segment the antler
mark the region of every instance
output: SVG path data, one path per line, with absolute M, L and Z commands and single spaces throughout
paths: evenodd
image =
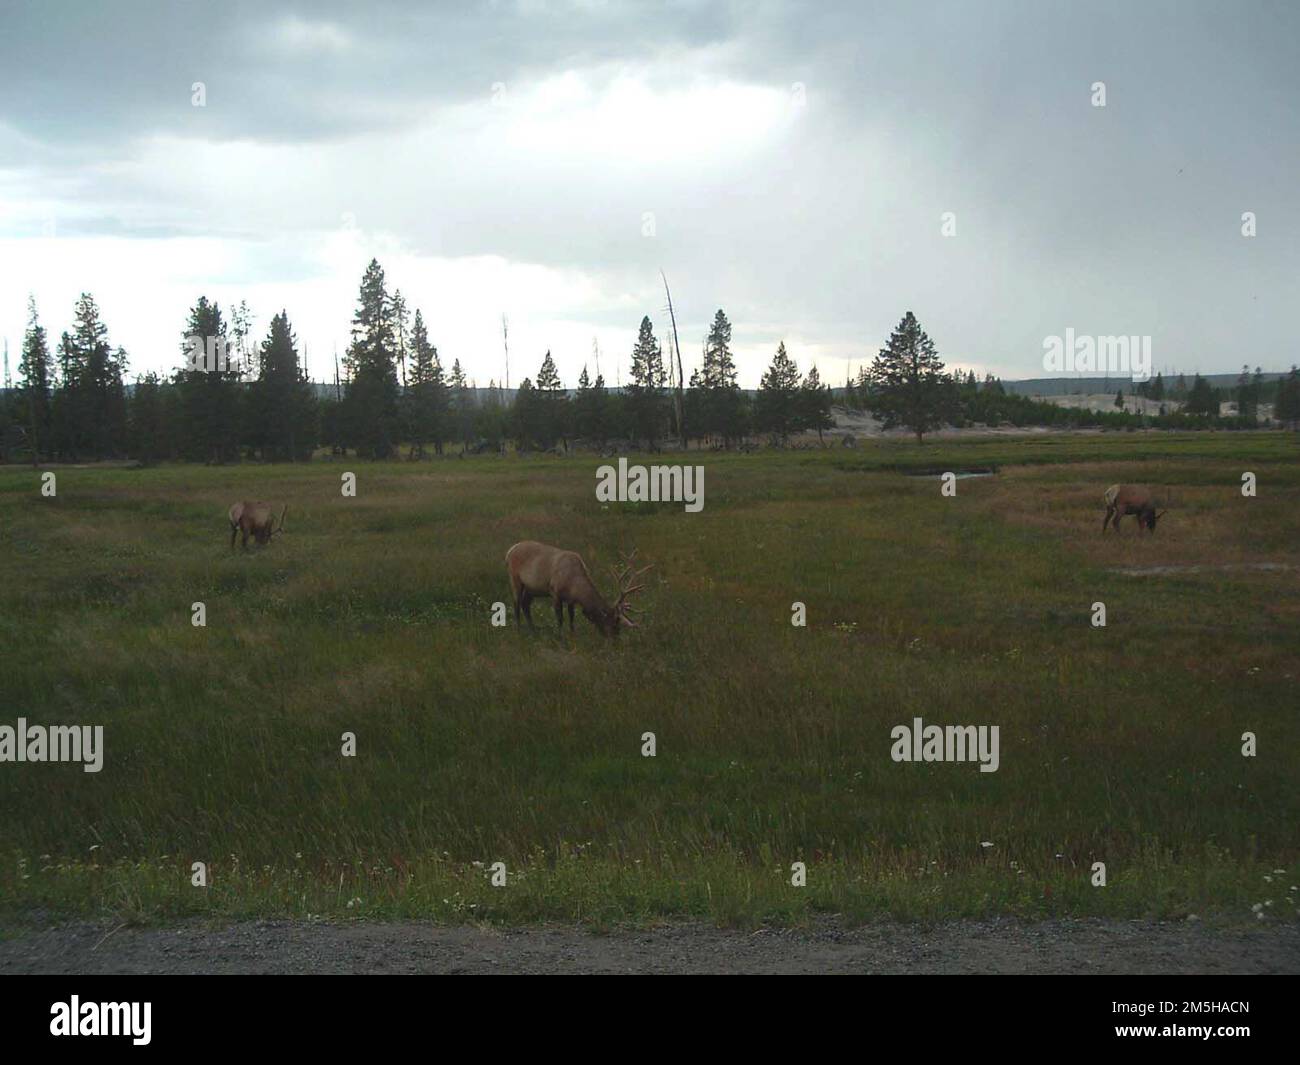
M 624 556 L 620 553 L 620 568 L 610 567 L 611 572 L 614 576 L 620 591 L 619 597 L 614 607 L 622 622 L 630 627 L 636 627 L 636 623 L 630 618 L 632 612 L 641 613 L 638 609 L 631 607 L 627 600 L 629 596 L 645 588 L 644 583 L 632 583 L 643 574 L 653 568 L 653 563 L 639 569 L 634 568 L 634 562 L 637 552 L 635 548 L 629 555 Z

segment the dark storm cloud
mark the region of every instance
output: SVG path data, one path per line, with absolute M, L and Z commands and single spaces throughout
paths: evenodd
M 726 4 L 621 5 L 597 3 L 403 3 L 145 2 L 131 0 L 113 4 L 5 3 L 0 50 L 0 116 L 27 135 L 44 141 L 92 144 L 107 154 L 122 150 L 128 140 L 153 133 L 287 142 L 324 140 L 386 125 L 400 126 L 418 121 L 427 106 L 483 97 L 494 84 L 553 70 L 648 58 L 663 48 L 703 46 L 729 38 L 736 18 Z M 205 83 L 210 107 L 201 113 L 190 107 L 191 84 Z
M 790 332 L 831 352 L 867 357 L 906 308 L 914 308 L 949 357 L 1033 375 L 1045 335 L 1063 331 L 1154 334 L 1157 363 L 1234 369 L 1244 343 L 1254 360 L 1280 366 L 1294 356 L 1285 323 L 1296 297 L 1300 124 L 1297 119 L 1299 14 L 1293 4 L 724 3 L 380 3 L 4 4 L 0 56 L 0 195 L 16 204 L 0 233 L 35 235 L 57 214 L 59 234 L 278 240 L 277 253 L 249 259 L 248 283 L 313 276 L 305 237 L 352 223 L 426 257 L 492 256 L 585 275 L 607 294 L 580 311 L 593 327 L 657 310 L 656 271 L 666 268 L 681 299 L 684 356 L 691 360 L 713 308 L 726 306 L 742 339 L 765 345 Z M 1241 212 L 1258 213 L 1260 237 L 1241 238 Z M 1107 107 L 1090 106 L 1090 85 L 1106 83 Z M 191 107 L 192 82 L 206 83 L 207 107 Z M 956 215 L 957 236 L 940 235 L 940 214 Z M 497 86 L 508 106 L 490 108 Z

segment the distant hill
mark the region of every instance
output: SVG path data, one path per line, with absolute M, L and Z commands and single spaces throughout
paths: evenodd
M 1131 378 L 1126 375 L 1036 378 L 1001 382 L 1008 393 L 1043 396 L 1112 394 L 1121 389 L 1127 393 L 1133 386 Z M 1213 388 L 1237 388 L 1239 373 L 1202 374 Z M 1179 376 L 1175 373 L 1164 377 L 1166 391 L 1174 384 Z M 1278 373 L 1265 373 L 1260 376 L 1266 383 L 1286 375 Z M 1195 373 L 1185 373 L 1189 387 L 1195 377 Z

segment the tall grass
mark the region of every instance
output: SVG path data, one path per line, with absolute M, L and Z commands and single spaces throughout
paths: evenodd
M 691 454 L 706 467 L 706 508 L 597 503 L 594 458 L 58 471 L 58 496 L 45 500 L 32 470 L 0 470 L 0 722 L 104 724 L 105 768 L 0 763 L 0 912 L 114 913 L 144 920 L 183 913 L 395 916 L 607 922 L 691 913 L 722 921 L 797 920 L 813 911 L 934 918 L 997 912 L 1178 915 L 1190 912 L 1296 917 L 1297 815 L 1300 570 L 1300 551 L 1300 455 L 1285 434 L 1202 435 L 1183 440 L 1124 434 L 743 456 Z M 490 625 L 491 604 L 509 599 L 504 552 L 525 537 L 579 549 L 600 581 L 620 549 L 653 560 L 645 626 L 608 643 L 579 617 L 577 634 L 557 636 L 545 600 L 534 605 L 538 633 Z M 912 721 L 1000 726 L 1002 768 L 892 762 L 890 729 Z M 1100 534 L 1102 489 L 1124 479 L 1176 488 L 1176 505 L 1154 536 Z M 229 552 L 224 509 L 240 497 L 289 502 L 288 532 L 262 551 Z M 997 477 L 960 481 L 955 500 L 905 469 L 997 465 Z M 210 887 L 189 886 L 194 861 L 208 863 Z M 343 470 L 359 474 L 356 499 L 339 494 Z M 1258 475 L 1258 497 L 1240 496 L 1241 471 Z M 795 861 L 808 863 L 808 887 L 789 885 Z M 793 602 L 807 604 L 807 628 L 790 625 Z M 1258 757 L 1241 756 L 1244 731 L 1258 735 Z M 506 863 L 507 887 L 489 885 L 493 862 Z M 193 602 L 206 603 L 207 627 L 190 625 Z M 1106 603 L 1107 627 L 1090 625 L 1093 602 Z M 1093 862 L 1106 863 L 1107 887 L 1091 886 Z M 357 757 L 340 756 L 344 732 L 356 734 Z M 657 756 L 641 757 L 645 732 L 655 733 Z M 1117 570 L 1183 567 L 1143 577 Z

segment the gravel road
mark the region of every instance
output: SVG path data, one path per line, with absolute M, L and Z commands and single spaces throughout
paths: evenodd
M 1061 920 L 1027 923 L 1008 919 L 952 922 L 927 928 L 886 922 L 850 929 L 829 918 L 804 929 L 737 931 L 686 922 L 600 934 L 561 925 L 514 929 L 440 927 L 418 922 L 336 924 L 259 921 L 217 926 L 193 923 L 171 928 L 127 928 L 83 923 L 12 932 L 0 942 L 0 974 L 381 973 L 748 973 L 757 974 L 840 973 L 885 974 L 932 973 L 1251 974 L 1300 972 L 1300 924 L 1222 928 L 1197 922 L 1164 923 L 1102 920 Z

